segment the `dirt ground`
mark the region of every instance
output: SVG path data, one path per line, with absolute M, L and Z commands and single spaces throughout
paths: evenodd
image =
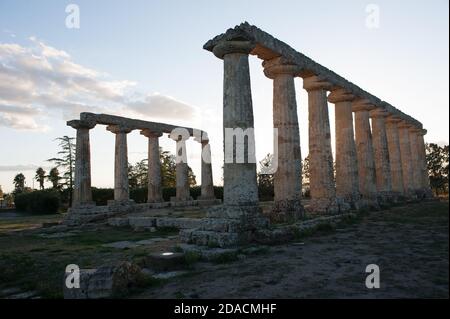
M 148 285 L 135 292 L 129 298 L 417 298 L 448 298 L 448 201 L 413 204 L 384 211 L 361 214 L 359 218 L 351 223 L 344 224 L 335 229 L 324 229 L 295 243 L 273 246 L 265 246 L 254 254 L 238 255 L 238 259 L 226 259 L 219 262 L 191 262 L 183 275 L 163 280 L 150 281 Z M 178 244 L 176 230 L 170 229 L 153 232 L 135 232 L 130 229 L 98 227 L 43 236 L 41 226 L 45 222 L 58 222 L 62 216 L 20 216 L 0 214 L 0 298 L 6 298 L 2 293 L 11 289 L 18 292 L 10 298 L 62 298 L 62 275 L 67 264 L 75 263 L 82 268 L 92 268 L 122 260 L 138 262 L 152 252 L 170 250 Z M 379 265 L 381 288 L 368 290 L 365 285 L 366 276 L 365 269 L 368 264 Z M 124 249 L 110 248 L 107 244 L 124 241 L 133 243 L 154 238 L 161 239 L 156 244 L 144 245 Z
M 448 283 L 448 202 L 413 204 L 408 206 L 379 212 L 372 212 L 364 216 L 361 222 L 338 229 L 331 233 L 316 235 L 297 243 L 270 247 L 269 251 L 263 254 L 224 264 L 199 263 L 189 275 L 174 279 L 162 287 L 150 289 L 135 297 L 142 298 L 449 298 Z M 380 289 L 368 289 L 365 285 L 366 276 L 365 269 L 368 264 L 378 264 L 380 271 Z

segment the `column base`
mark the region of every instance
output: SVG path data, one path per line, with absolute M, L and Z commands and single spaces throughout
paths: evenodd
M 182 197 L 171 196 L 173 197 L 170 197 L 170 201 L 173 202 L 184 202 L 193 201 L 193 198 L 190 196 L 180 198 Z
M 208 200 L 208 201 L 212 200 L 216 200 L 216 197 L 213 195 L 201 195 L 197 197 L 197 200 Z
M 123 200 L 108 200 L 107 203 L 108 206 L 127 206 L 134 205 L 135 203 L 135 201 L 131 199 L 125 199 Z
M 73 203 L 73 206 L 72 204 L 71 208 L 76 209 L 78 209 L 91 208 L 96 206 L 96 202 L 94 201 L 85 201 L 83 202 Z
M 280 200 L 274 202 L 272 209 L 268 216 L 271 222 L 276 223 L 292 223 L 298 221 L 304 217 L 305 210 L 300 200 Z
M 327 215 L 338 214 L 340 211 L 340 206 L 336 198 L 322 198 L 318 199 L 311 199 L 309 206 L 306 209 L 307 213 L 314 214 L 323 215 Z

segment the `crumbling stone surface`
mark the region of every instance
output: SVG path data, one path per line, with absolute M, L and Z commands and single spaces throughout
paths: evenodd
M 120 262 L 112 266 L 104 266 L 97 269 L 84 269 L 80 270 L 80 288 L 67 288 L 65 281 L 66 281 L 67 274 L 65 274 L 63 286 L 64 288 L 64 299 L 97 299 L 117 297 L 127 293 L 131 287 L 137 284 L 141 274 L 141 270 L 139 266 L 128 262 Z

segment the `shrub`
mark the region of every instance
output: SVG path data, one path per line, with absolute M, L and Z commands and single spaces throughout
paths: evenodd
M 15 196 L 15 205 L 17 210 L 21 211 L 25 211 L 31 213 L 48 214 L 52 214 L 57 213 L 60 206 L 61 201 L 59 192 L 55 190 L 41 190 L 27 193 L 20 193 Z

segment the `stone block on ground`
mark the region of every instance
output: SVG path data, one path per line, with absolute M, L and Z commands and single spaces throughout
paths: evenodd
M 131 287 L 135 286 L 138 282 L 142 275 L 140 267 L 134 264 L 127 262 L 120 262 L 112 266 L 103 266 L 97 269 L 80 269 L 80 288 L 68 288 L 66 285 L 67 272 L 65 275 L 63 284 L 64 290 L 64 299 L 94 299 L 109 298 L 126 295 L 129 291 Z

